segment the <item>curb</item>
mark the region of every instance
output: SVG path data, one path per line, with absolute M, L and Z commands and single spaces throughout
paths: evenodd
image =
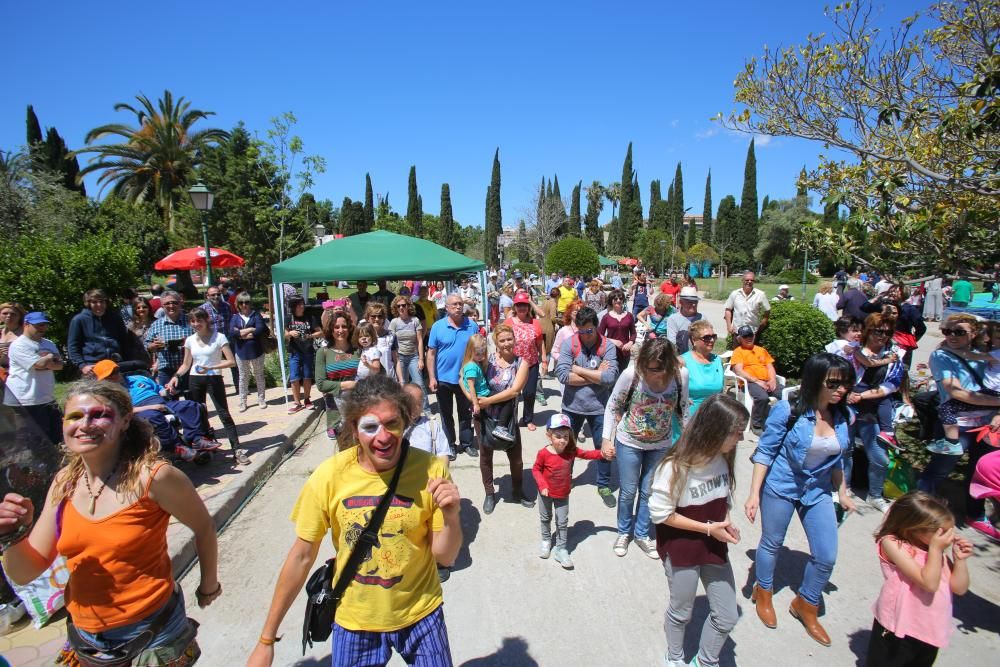
M 264 452 L 258 453 L 249 466 L 244 469 L 239 481 L 232 484 L 224 491 L 206 500 L 205 504 L 213 520 L 217 531 L 231 519 L 251 495 L 270 478 L 283 459 L 294 447 L 297 441 L 324 413 L 320 410 L 307 410 L 297 417 L 282 434 L 284 441 Z M 182 527 L 180 533 L 168 542 L 168 553 L 170 557 L 175 578 L 179 579 L 196 558 L 196 550 L 194 534 L 186 528 Z

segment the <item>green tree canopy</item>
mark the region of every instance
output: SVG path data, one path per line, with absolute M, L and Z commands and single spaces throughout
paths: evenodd
M 545 268 L 547 273 L 560 272 L 575 276 L 596 276 L 600 271 L 598 252 L 588 240 L 574 237 L 566 237 L 553 245 L 545 257 Z

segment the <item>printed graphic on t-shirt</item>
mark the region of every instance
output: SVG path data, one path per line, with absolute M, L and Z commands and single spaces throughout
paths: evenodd
M 359 584 L 390 589 L 402 582 L 408 552 L 412 549 L 412 545 L 406 538 L 406 532 L 417 527 L 420 520 L 420 509 L 415 507 L 413 498 L 396 495 L 391 502 L 385 518 L 370 552 L 360 565 L 353 580 Z M 353 550 L 380 501 L 382 496 L 351 496 L 341 503 L 346 513 L 345 542 Z

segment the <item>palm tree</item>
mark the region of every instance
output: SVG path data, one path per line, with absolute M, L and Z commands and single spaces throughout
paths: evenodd
M 115 111 L 123 110 L 135 114 L 137 125 L 109 124 L 92 129 L 84 140 L 89 144 L 108 135 L 118 136 L 125 140 L 121 143 L 94 145 L 75 151 L 73 155 L 87 153 L 96 154 L 79 173 L 78 180 L 95 171 L 102 171 L 98 181 L 102 190 L 110 184 L 112 193 L 129 201 L 152 201 L 159 209 L 168 230 L 173 233 L 175 224 L 174 213 L 177 202 L 186 190 L 206 148 L 228 138 L 228 133 L 220 129 L 191 130 L 197 120 L 205 119 L 215 113 L 191 108 L 182 96 L 175 101 L 171 92 L 167 89 L 155 105 L 144 95 L 137 95 L 138 106 L 120 102 L 114 106 Z
M 621 184 L 618 182 L 614 182 L 604 188 L 604 195 L 612 205 L 612 218 L 615 218 L 616 213 L 616 209 L 621 197 Z

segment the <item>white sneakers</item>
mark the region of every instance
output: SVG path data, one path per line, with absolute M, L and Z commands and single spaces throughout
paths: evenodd
M 631 542 L 631 537 L 626 534 L 619 534 L 613 546 L 613 550 L 616 555 L 623 558 L 627 552 L 629 543 Z
M 633 541 L 648 558 L 659 560 L 659 556 L 657 549 L 656 541 L 651 538 L 637 538 Z
M 543 559 L 548 559 L 552 551 L 552 544 L 551 540 L 542 540 L 539 551 L 539 557 Z

